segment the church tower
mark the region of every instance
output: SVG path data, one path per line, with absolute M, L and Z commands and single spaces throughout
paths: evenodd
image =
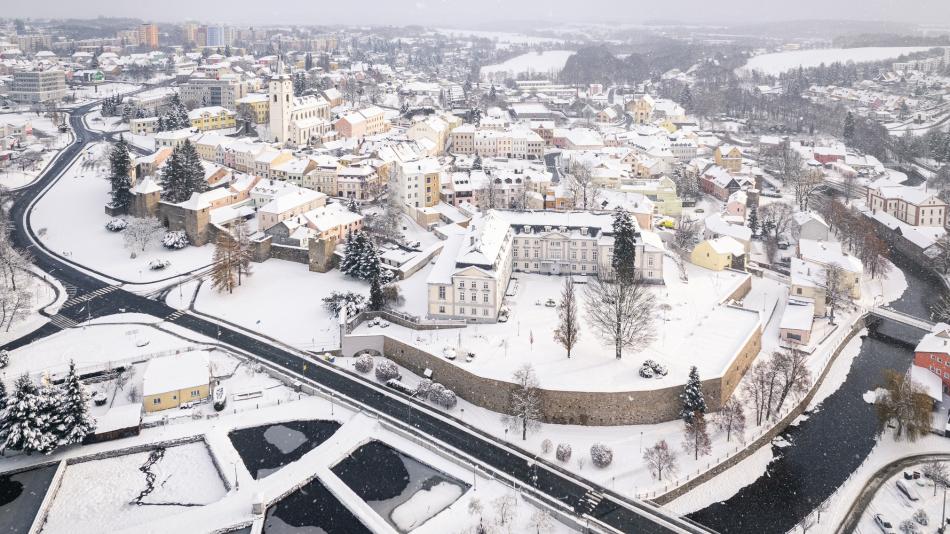
M 278 52 L 278 62 L 276 72 L 271 78 L 269 84 L 269 98 L 270 130 L 274 142 L 285 143 L 289 141 L 293 93 L 293 86 L 291 78 L 284 71 L 281 52 Z

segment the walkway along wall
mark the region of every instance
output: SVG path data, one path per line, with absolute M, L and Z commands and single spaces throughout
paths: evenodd
M 612 392 L 590 392 L 540 389 L 543 423 L 572 424 L 599 426 L 660 423 L 677 419 L 681 404 L 679 396 L 683 389 L 683 384 L 659 389 Z M 343 356 L 352 356 L 366 350 L 384 354 L 388 358 L 421 377 L 427 369 L 432 370 L 432 379 L 451 389 L 460 397 L 478 406 L 501 413 L 509 411 L 511 393 L 515 386 L 512 382 L 479 376 L 429 352 L 383 334 L 367 335 L 346 335 L 343 339 Z M 746 344 L 721 377 L 703 380 L 703 387 L 710 411 L 718 410 L 722 402 L 728 399 L 739 380 L 758 352 L 761 341 L 761 333 L 757 333 L 749 338 Z

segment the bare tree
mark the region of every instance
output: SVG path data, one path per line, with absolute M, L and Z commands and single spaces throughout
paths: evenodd
M 621 359 L 623 349 L 635 349 L 646 345 L 655 339 L 654 320 L 655 297 L 636 275 L 631 279 L 624 277 L 610 278 L 606 272 L 601 271 L 596 278 L 589 281 L 586 293 L 586 308 L 588 321 L 593 329 L 609 344 L 615 348 L 615 357 Z
M 253 243 L 250 237 L 252 233 L 246 221 L 244 222 L 234 225 L 232 229 L 236 246 L 236 258 L 237 284 L 240 286 L 244 277 L 252 275 L 253 247 Z
M 652 475 L 658 480 L 663 480 L 663 475 L 664 471 L 672 475 L 677 471 L 677 455 L 675 451 L 671 449 L 665 440 L 661 440 L 655 444 L 644 452 L 643 456 L 644 460 L 650 468 Z
M 850 204 L 851 199 L 855 198 L 857 191 L 857 176 L 853 173 L 849 173 L 842 179 L 842 193 L 845 199 L 845 204 Z
M 905 437 L 912 442 L 929 433 L 932 426 L 932 401 L 923 388 L 917 383 L 912 381 L 908 374 L 889 369 L 884 371 L 883 391 L 879 392 L 875 402 L 875 407 L 878 420 L 878 433 L 882 434 L 893 422 L 895 439 L 900 440 Z
M 761 235 L 765 241 L 767 254 L 770 262 L 774 261 L 778 249 L 778 245 L 782 238 L 787 235 L 793 220 L 793 209 L 789 204 L 781 202 L 775 202 L 766 205 L 759 210 L 759 214 L 762 220 L 762 228 Z
M 686 452 L 692 452 L 695 460 L 701 455 L 705 456 L 711 453 L 711 441 L 708 434 L 705 418 L 701 413 L 696 413 L 690 420 L 684 423 L 684 436 L 683 447 Z
M 505 526 L 509 524 L 513 521 L 518 503 L 517 499 L 512 493 L 507 493 L 495 499 L 492 503 L 496 513 L 496 522 L 501 526 Z
M 837 263 L 831 263 L 825 269 L 821 283 L 821 287 L 825 293 L 825 302 L 830 311 L 830 323 L 835 325 L 835 311 L 843 305 L 847 300 L 849 296 L 849 292 L 844 283 L 845 271 Z
M 806 534 L 810 528 L 812 528 L 816 524 L 816 520 L 813 514 L 808 514 L 803 518 L 799 521 L 798 525 L 802 530 L 802 534 Z
M 743 404 L 734 396 L 723 404 L 721 408 L 714 416 L 714 422 L 720 431 L 725 431 L 727 435 L 727 442 L 731 441 L 731 435 L 734 431 L 739 435 L 739 439 L 744 442 L 744 436 L 746 420 Z
M 153 218 L 130 218 L 127 227 L 122 232 L 126 248 L 130 250 L 130 257 L 135 258 L 138 252 L 144 252 L 149 244 L 157 240 L 164 230 L 164 228 L 158 220 Z
M 477 189 L 475 193 L 475 198 L 479 209 L 483 212 L 493 209 L 506 207 L 504 201 L 504 194 L 500 182 L 489 175 L 481 188 Z
M 681 218 L 677 227 L 674 232 L 673 239 L 673 247 L 679 252 L 681 256 L 687 256 L 699 242 L 698 229 L 698 222 L 687 215 Z
M 572 196 L 574 208 L 586 210 L 595 208 L 600 192 L 594 182 L 590 169 L 578 162 L 572 162 L 568 168 L 567 184 L 568 190 Z
M 946 486 L 950 485 L 950 471 L 948 471 L 946 462 L 935 460 L 928 460 L 922 467 L 922 472 L 924 476 L 932 481 L 934 485 L 934 497 L 936 494 L 939 486 Z
M 772 411 L 776 414 L 781 410 L 785 400 L 789 394 L 800 395 L 808 391 L 812 384 L 812 376 L 807 364 L 808 355 L 804 352 L 796 349 L 782 349 L 773 353 L 772 359 L 773 375 L 776 379 L 776 387 L 775 391 L 778 395 Z
M 931 318 L 937 322 L 950 323 L 950 293 L 945 292 L 941 297 L 931 308 Z
M 558 306 L 559 324 L 554 333 L 554 339 L 567 350 L 567 358 L 570 358 L 572 349 L 577 343 L 580 334 L 579 329 L 578 309 L 579 305 L 572 276 L 568 276 L 565 280 Z
M 33 293 L 22 287 L 19 289 L 14 289 L 5 286 L 0 288 L 0 326 L 5 326 L 5 331 L 9 332 L 14 323 L 26 318 L 29 314 L 33 297 Z
M 537 508 L 530 518 L 530 526 L 535 529 L 536 534 L 543 534 L 551 531 L 553 524 L 551 514 L 546 510 L 542 508 Z
M 796 201 L 801 211 L 807 211 L 810 202 L 816 193 L 820 192 L 824 186 L 824 182 L 818 172 L 802 172 L 795 176 L 792 183 Z
M 748 377 L 743 383 L 743 389 L 746 399 L 752 406 L 754 410 L 756 419 L 756 426 L 761 425 L 769 411 L 768 404 L 771 398 L 774 387 L 774 374 L 771 360 L 756 362 L 749 372 Z
M 539 427 L 542 414 L 541 401 L 537 378 L 532 365 L 528 363 L 520 367 L 513 375 L 514 387 L 510 394 L 509 405 L 509 413 L 503 417 L 509 428 L 522 431 L 522 440 L 526 440 L 528 431 Z

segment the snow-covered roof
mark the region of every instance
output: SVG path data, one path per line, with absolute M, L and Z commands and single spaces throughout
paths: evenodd
M 209 356 L 207 351 L 193 351 L 180 354 L 154 358 L 150 360 L 143 376 L 143 396 L 156 395 L 209 384 L 210 377 Z
M 707 241 L 708 245 L 718 254 L 730 254 L 733 256 L 741 256 L 745 254 L 745 250 L 744 245 L 732 237 L 726 236 L 720 236 L 720 237 L 713 239 Z
M 815 307 L 813 302 L 808 302 L 794 303 L 790 300 L 786 306 L 780 324 L 780 329 L 810 331 L 814 320 L 814 309 Z
M 820 241 L 805 239 L 799 241 L 799 254 L 802 259 L 808 260 L 823 265 L 828 265 L 835 264 L 849 272 L 858 274 L 863 273 L 863 265 L 859 259 L 843 252 L 841 244 L 836 242 Z
M 942 381 L 940 376 L 926 368 L 916 365 L 912 365 L 908 371 L 911 381 L 917 383 L 923 388 L 926 394 L 936 401 L 939 402 L 943 400 L 943 392 Z
M 495 264 L 502 249 L 505 240 L 510 230 L 510 223 L 505 220 L 494 210 L 490 210 L 487 214 L 472 221 L 469 227 L 469 234 L 465 237 L 468 241 L 458 258 L 458 263 L 480 266 L 491 269 Z
M 142 404 L 134 403 L 132 404 L 122 405 L 111 408 L 104 414 L 96 417 L 96 423 L 95 434 L 102 434 L 118 430 L 136 427 L 141 423 L 142 415 Z
M 135 194 L 145 194 L 162 191 L 162 187 L 150 176 L 146 176 L 138 181 L 131 191 Z
M 737 225 L 726 222 L 720 214 L 716 213 L 709 216 L 704 219 L 704 223 L 706 230 L 710 233 L 721 236 L 728 236 L 743 242 L 750 242 L 752 235 L 751 229 L 745 226 Z

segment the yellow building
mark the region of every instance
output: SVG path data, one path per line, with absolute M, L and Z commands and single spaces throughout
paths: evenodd
M 210 373 L 209 356 L 206 351 L 194 351 L 176 355 L 154 358 L 150 360 L 143 376 L 143 405 L 146 412 L 153 412 L 178 407 L 184 403 L 201 401 L 209 396 L 211 378 Z
M 721 271 L 729 268 L 740 270 L 746 270 L 746 254 L 744 246 L 736 240 L 726 235 L 718 238 L 704 241 L 698 244 L 691 253 L 690 259 L 692 263 L 701 267 L 715 271 Z
M 252 93 L 237 100 L 236 103 L 242 118 L 249 119 L 256 124 L 269 124 L 269 106 L 268 95 L 261 93 Z
M 635 124 L 648 124 L 652 119 L 656 103 L 650 95 L 646 94 L 627 103 L 626 109 L 633 117 Z
M 731 173 L 737 173 L 741 171 L 742 161 L 742 155 L 741 151 L 738 147 L 729 145 L 723 145 L 716 148 L 714 155 L 716 165 L 724 168 Z
M 189 112 L 189 119 L 193 128 L 203 131 L 215 130 L 236 127 L 236 113 L 219 106 L 197 108 Z

